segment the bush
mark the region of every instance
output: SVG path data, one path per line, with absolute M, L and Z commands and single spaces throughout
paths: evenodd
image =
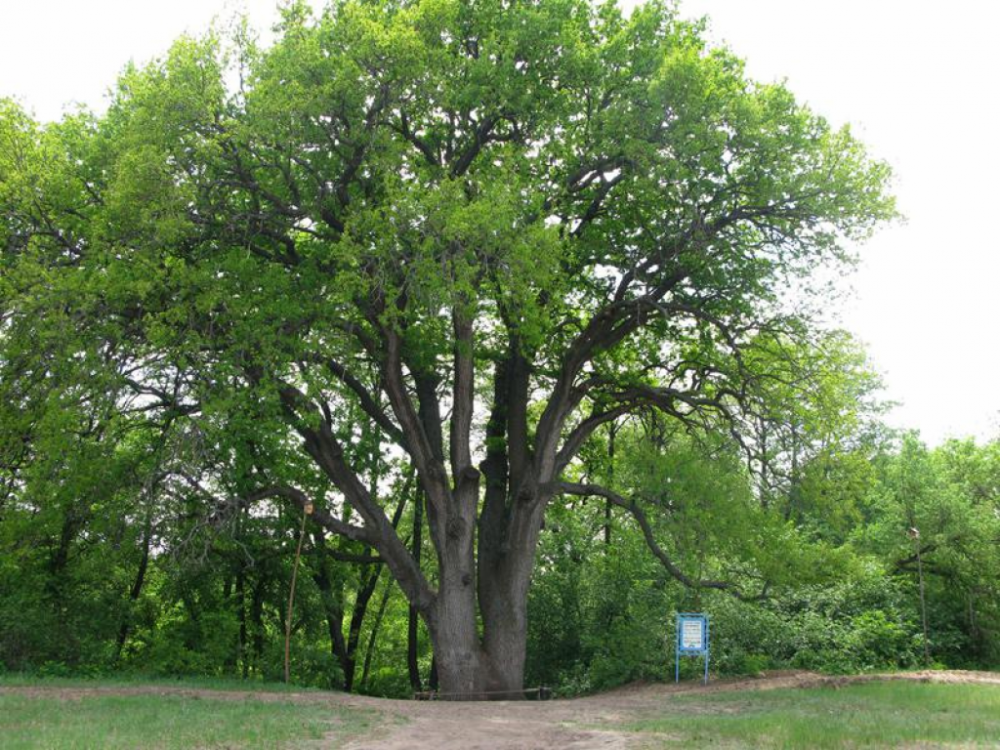
M 861 568 L 852 578 L 825 586 L 811 586 L 784 592 L 777 600 L 760 604 L 749 604 L 718 595 L 712 601 L 713 661 L 718 672 L 724 674 L 754 674 L 766 668 L 800 668 L 832 673 L 844 673 L 913 667 L 919 663 L 922 646 L 920 631 L 911 599 L 898 581 L 885 576 L 876 566 Z

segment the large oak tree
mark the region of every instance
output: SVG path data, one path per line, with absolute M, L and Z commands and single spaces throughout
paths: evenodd
M 201 449 L 239 464 L 238 477 L 208 479 L 237 506 L 260 502 L 316 503 L 315 523 L 373 549 L 428 626 L 444 693 L 473 696 L 521 689 L 525 659 L 526 599 L 546 508 L 559 493 L 593 494 L 630 510 L 629 500 L 580 476 L 575 457 L 597 428 L 645 410 L 714 430 L 733 423 L 763 389 L 762 357 L 744 356 L 755 340 L 804 334 L 795 313 L 818 269 L 828 279 L 851 260 L 844 243 L 862 238 L 893 213 L 886 166 L 869 158 L 855 139 L 798 104 L 784 86 L 753 83 L 731 52 L 706 46 L 700 25 L 681 22 L 672 6 L 651 2 L 625 17 L 613 3 L 594 6 L 583 0 L 343 0 L 315 17 L 301 3 L 286 7 L 273 44 L 261 49 L 247 31 L 178 41 L 162 61 L 123 73 L 106 115 L 76 115 L 44 128 L 7 104 L 0 123 L 0 212 L 6 388 L 25 403 L 47 386 L 71 394 L 113 389 L 120 409 L 200 434 Z M 388 486 L 406 470 L 416 473 L 436 560 L 420 564 L 388 515 Z M 666 567 L 688 585 L 732 586 L 731 581 L 694 581 L 657 548 Z M 386 460 L 370 461 L 372 440 Z

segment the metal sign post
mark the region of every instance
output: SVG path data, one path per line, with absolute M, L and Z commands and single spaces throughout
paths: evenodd
M 684 613 L 678 613 L 676 627 L 675 668 L 675 682 L 679 682 L 679 668 L 681 656 L 704 656 L 704 684 L 708 683 L 709 653 L 709 618 L 707 614 Z

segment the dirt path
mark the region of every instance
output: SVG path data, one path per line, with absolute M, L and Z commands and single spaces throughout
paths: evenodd
M 672 684 L 636 684 L 598 695 L 575 699 L 540 702 L 500 702 L 478 703 L 398 701 L 332 693 L 268 693 L 175 688 L 167 686 L 49 687 L 0 687 L 0 691 L 73 700 L 93 695 L 172 695 L 229 700 L 289 701 L 362 708 L 377 711 L 386 718 L 369 738 L 354 741 L 340 750 L 623 750 L 636 747 L 642 738 L 623 732 L 592 728 L 596 726 L 612 726 L 653 715 L 674 695 L 843 685 L 887 679 L 951 683 L 1000 684 L 1000 674 L 982 672 L 936 671 L 843 677 L 829 677 L 806 672 L 771 672 L 757 679 L 722 679 L 705 686 L 696 683 Z
M 612 726 L 657 714 L 672 695 L 683 694 L 833 686 L 887 679 L 900 679 L 931 682 L 1000 684 L 1000 674 L 980 672 L 932 671 L 899 674 L 832 677 L 797 671 L 770 673 L 759 678 L 718 680 L 706 686 L 695 683 L 671 684 L 639 684 L 589 697 L 545 702 L 427 703 L 376 701 L 364 705 L 404 716 L 408 722 L 380 731 L 378 735 L 351 743 L 343 750 L 415 750 L 419 749 L 462 750 L 615 750 L 636 747 L 649 739 L 623 732 L 591 728 L 595 725 Z

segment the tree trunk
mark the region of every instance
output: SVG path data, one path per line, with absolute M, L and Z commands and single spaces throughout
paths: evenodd
M 418 659 L 418 620 L 419 614 L 411 602 L 408 609 L 407 650 L 407 660 L 408 670 L 411 687 L 415 692 L 420 692 L 422 688 Z M 423 519 L 423 498 L 418 490 L 414 503 L 412 553 L 416 564 L 419 568 L 421 562 L 422 533 Z
M 483 652 L 478 635 L 474 563 L 471 544 L 473 536 L 472 526 L 453 516 L 448 523 L 443 548 L 439 550 L 441 579 L 437 600 L 427 619 L 436 657 L 442 697 L 459 700 L 484 698 L 486 687 Z
M 486 698 L 487 683 L 485 679 L 484 656 L 477 631 L 474 606 L 470 615 L 464 592 L 454 592 L 447 594 L 442 591 L 439 597 L 437 610 L 428 626 L 430 631 L 435 653 L 441 697 L 450 700 L 474 700 Z
M 248 631 L 246 611 L 245 578 L 245 562 L 241 559 L 235 586 L 237 602 L 239 627 L 238 658 L 240 664 L 241 676 L 245 681 L 249 676 L 250 665 L 247 653 Z
M 376 567 L 367 574 L 357 592 L 350 622 L 346 647 L 346 658 L 342 664 L 344 672 L 344 687 L 346 692 L 353 691 L 357 662 L 358 648 L 360 641 L 362 626 L 371 597 L 375 591 L 382 567 Z
M 439 600 L 443 606 L 428 625 L 434 648 L 434 669 L 438 678 L 441 698 L 459 700 L 495 699 L 500 700 L 518 700 L 522 698 L 526 648 L 527 622 L 527 581 L 520 585 L 496 587 L 497 591 L 505 589 L 507 593 L 484 609 L 482 640 L 479 635 L 475 614 L 467 612 L 464 591 L 442 595 Z
M 437 606 L 427 621 L 434 652 L 430 689 L 439 689 L 440 698 L 455 700 L 479 700 L 483 699 L 518 700 L 522 698 L 526 648 L 527 622 L 527 593 L 530 576 L 519 575 L 499 580 L 491 587 L 496 597 L 488 602 L 482 601 L 482 638 L 480 638 L 476 608 L 471 583 L 455 587 L 441 586 Z M 518 568 L 530 567 L 531 559 L 519 561 Z
M 374 655 L 377 645 L 377 638 L 392 591 L 392 585 L 390 581 L 385 587 L 370 634 L 363 665 L 361 684 L 361 688 L 362 692 L 367 691 L 369 678 Z
M 608 448 L 608 475 L 612 487 L 615 467 L 615 442 L 617 431 L 615 422 L 609 425 Z M 605 552 L 610 554 L 612 537 L 612 503 L 610 499 L 605 499 L 604 518 L 604 538 Z
M 253 630 L 251 639 L 252 653 L 251 660 L 254 668 L 259 668 L 265 645 L 265 632 L 263 620 L 263 615 L 265 591 L 265 579 L 262 572 L 252 589 L 250 609 L 250 623 Z
M 130 589 L 126 609 L 121 622 L 116 642 L 115 663 L 119 661 L 129 634 L 134 607 L 140 596 L 143 588 L 148 567 L 152 534 L 152 515 L 150 511 L 147 515 L 144 526 L 141 557 L 135 579 Z
M 478 560 L 478 598 L 482 621 L 482 642 L 478 640 L 475 613 L 468 617 L 461 636 L 471 632 L 476 649 L 467 649 L 472 655 L 454 653 L 454 648 L 441 649 L 441 636 L 432 633 L 442 693 L 468 692 L 474 694 L 465 697 L 507 700 L 523 699 L 523 684 L 526 655 L 527 620 L 527 599 L 545 504 L 534 484 L 529 481 L 517 494 L 506 516 L 506 527 L 498 554 L 493 550 Z M 476 678 L 465 678 L 461 670 L 468 664 L 477 671 Z M 460 682 L 464 679 L 472 688 L 462 687 L 461 691 L 453 687 L 452 681 Z M 458 634 L 451 633 L 446 643 L 458 642 Z M 447 589 L 442 585 L 441 600 L 445 600 Z M 469 564 L 473 561 L 470 551 Z
M 526 657 L 527 621 L 527 598 L 534 556 L 533 543 L 531 552 L 515 547 L 494 576 L 494 583 L 487 587 L 491 592 L 491 601 L 482 603 L 483 620 L 484 672 L 490 699 L 518 700 L 523 697 L 523 682 Z
M 349 662 L 346 643 L 342 632 L 344 615 L 342 601 L 341 583 L 338 582 L 336 590 L 330 573 L 325 536 L 323 530 L 317 529 L 314 533 L 314 551 L 316 558 L 313 579 L 319 591 L 326 619 L 332 655 L 336 658 L 342 673 L 341 687 L 347 689 L 344 680 L 347 674 Z

